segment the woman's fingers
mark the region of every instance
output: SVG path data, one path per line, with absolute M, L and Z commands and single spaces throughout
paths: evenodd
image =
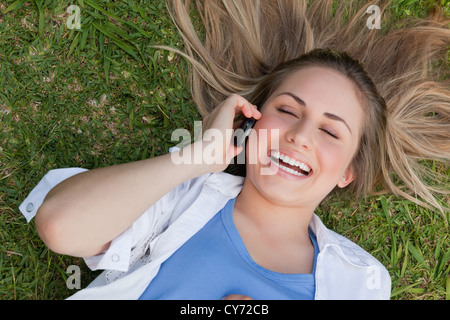
M 202 137 L 200 142 L 204 150 L 204 154 L 211 154 L 214 163 L 220 165 L 213 168 L 216 171 L 221 171 L 225 169 L 233 158 L 243 151 L 243 147 L 236 147 L 232 142 L 232 138 L 233 132 L 236 128 L 234 124 L 236 116 L 242 114 L 248 118 L 254 118 L 257 120 L 261 118 L 261 113 L 258 111 L 256 106 L 252 104 L 244 98 L 234 93 L 221 103 L 203 119 Z
M 240 111 L 245 117 L 258 119 L 261 117 L 261 113 L 258 111 L 257 106 L 254 105 L 249 102 L 244 98 L 238 95 L 232 95 L 229 97 L 230 101 L 229 101 L 231 105 L 234 105 L 235 110 L 235 114 L 237 113 L 236 111 Z
M 211 113 L 204 118 L 204 130 L 211 128 L 215 128 L 223 130 L 226 129 L 232 129 L 234 121 L 236 115 L 241 114 L 248 118 L 260 119 L 261 115 L 256 106 L 247 101 L 246 99 L 236 94 L 232 94 L 212 111 Z

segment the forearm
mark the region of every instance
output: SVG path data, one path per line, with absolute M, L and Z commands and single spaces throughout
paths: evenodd
M 175 164 L 171 159 L 171 153 L 155 158 L 88 171 L 74 176 L 57 185 L 47 196 L 36 216 L 36 226 L 42 238 L 52 250 L 62 253 L 77 256 L 88 256 L 97 254 L 107 247 L 108 243 L 132 224 L 144 212 L 167 193 L 181 183 L 211 171 L 211 168 L 201 164 Z
M 207 116 L 206 129 L 214 129 L 214 133 L 221 133 L 222 137 L 210 140 L 205 139 L 190 145 L 177 153 L 169 154 L 146 160 L 83 172 L 64 181 L 55 187 L 47 196 L 36 216 L 36 227 L 40 236 L 52 251 L 77 256 L 93 256 L 107 248 L 111 240 L 128 228 L 143 213 L 167 193 L 181 183 L 209 172 L 217 172 L 225 169 L 233 157 L 242 151 L 242 147 L 236 148 L 227 136 L 226 131 L 232 128 L 235 115 L 242 112 L 247 118 L 259 119 L 261 114 L 256 107 L 238 95 L 231 95 Z M 197 164 L 198 155 L 203 159 L 204 151 L 213 149 L 218 154 L 217 161 Z M 182 164 L 172 161 L 173 156 L 177 159 L 183 158 Z

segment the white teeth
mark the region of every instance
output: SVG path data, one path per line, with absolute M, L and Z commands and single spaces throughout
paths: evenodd
M 297 171 L 290 168 L 284 166 L 278 163 L 274 162 L 273 163 L 275 164 L 281 169 L 285 171 L 294 175 L 300 176 L 304 176 L 305 175 Z
M 310 172 L 312 170 L 307 165 L 297 160 L 289 158 L 289 156 L 282 154 L 278 151 L 271 151 L 271 156 L 277 159 L 279 159 L 288 164 L 294 166 L 298 167 L 302 170 L 306 172 Z M 273 162 L 275 163 L 282 169 L 292 174 L 302 176 L 305 175 L 297 171 L 284 166 L 279 163 Z

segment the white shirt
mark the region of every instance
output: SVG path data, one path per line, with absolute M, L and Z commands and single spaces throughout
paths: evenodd
M 138 299 L 159 270 L 160 265 L 209 221 L 232 198 L 236 197 L 242 188 L 244 178 L 222 173 L 205 175 L 181 184 L 167 194 L 145 212 L 125 231 L 112 241 L 108 250 L 97 256 L 83 258 L 92 270 L 105 270 L 86 288 L 72 295 L 69 299 Z M 309 225 L 316 236 L 320 250 L 316 264 L 316 288 L 315 299 L 390 299 L 391 280 L 386 268 L 368 253 L 351 241 L 326 228 L 316 214 Z M 60 182 L 85 170 L 80 168 L 52 169 L 42 179 L 20 206 L 20 210 L 29 222 L 33 218 L 48 192 Z

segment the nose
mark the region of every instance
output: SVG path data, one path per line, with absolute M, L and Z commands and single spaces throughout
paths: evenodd
M 311 124 L 306 121 L 300 122 L 302 123 L 297 123 L 290 128 L 286 133 L 286 140 L 290 143 L 294 144 L 296 148 L 299 148 L 306 151 L 310 151 L 314 145 L 312 124 Z

